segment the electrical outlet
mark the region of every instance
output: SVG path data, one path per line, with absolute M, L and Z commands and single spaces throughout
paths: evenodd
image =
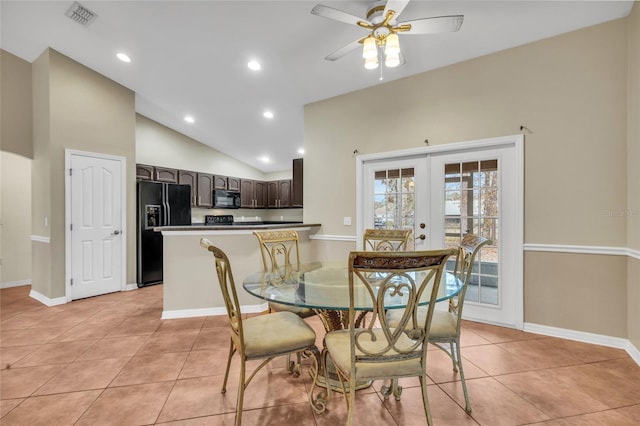
M 350 226 L 351 224 L 351 217 L 344 217 L 343 220 L 343 224 L 346 226 Z

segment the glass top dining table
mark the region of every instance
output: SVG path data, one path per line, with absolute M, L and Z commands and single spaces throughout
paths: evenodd
M 265 271 L 256 272 L 246 277 L 243 282 L 244 289 L 249 293 L 264 300 L 290 306 L 320 310 L 349 310 L 349 294 L 348 263 L 344 261 L 323 261 L 317 262 L 295 264 L 289 268 L 281 268 L 275 272 Z M 462 288 L 462 282 L 452 273 L 444 272 L 438 292 L 437 301 L 443 301 L 458 295 Z M 364 293 L 364 286 L 356 286 L 356 292 L 354 296 L 354 306 L 356 310 L 367 311 L 372 309 L 370 297 Z M 385 309 L 400 308 L 406 306 L 406 291 L 404 296 L 397 294 L 392 296 L 388 295 L 385 300 Z M 429 286 L 424 292 L 420 304 L 428 304 L 431 291 Z M 358 288 L 363 289 L 362 294 L 357 292 Z M 413 276 L 412 279 L 421 278 Z

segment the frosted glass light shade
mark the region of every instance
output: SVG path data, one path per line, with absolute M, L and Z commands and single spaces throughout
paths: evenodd
M 390 56 L 399 55 L 400 51 L 399 38 L 396 33 L 391 33 L 386 37 L 385 44 L 385 55 Z
M 365 62 L 365 68 L 369 70 L 374 69 L 376 69 L 378 66 L 378 60 L 377 56 L 375 57 L 366 59 Z
M 396 53 L 395 55 L 389 54 L 386 55 L 385 64 L 386 67 L 391 68 L 398 66 L 400 62 L 399 54 Z
M 377 57 L 378 53 L 377 50 L 376 41 L 374 37 L 373 36 L 369 36 L 364 40 L 363 45 L 363 58 L 366 59 L 370 59 L 376 57 Z

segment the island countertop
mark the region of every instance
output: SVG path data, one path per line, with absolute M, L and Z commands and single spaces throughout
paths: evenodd
M 154 231 L 161 232 L 164 234 L 170 232 L 194 232 L 201 233 L 204 231 L 228 231 L 232 232 L 241 231 L 267 230 L 276 229 L 292 229 L 303 228 L 320 227 L 322 224 L 309 224 L 301 222 L 282 222 L 284 223 L 274 222 L 258 224 L 255 223 L 243 224 L 241 222 L 230 225 L 208 225 L 200 224 L 180 226 L 167 226 L 154 228 Z

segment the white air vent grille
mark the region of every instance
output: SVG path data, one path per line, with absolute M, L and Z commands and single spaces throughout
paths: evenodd
M 65 15 L 84 26 L 87 27 L 97 18 L 97 14 L 86 8 L 76 1 L 69 7 L 70 8 L 66 11 Z

